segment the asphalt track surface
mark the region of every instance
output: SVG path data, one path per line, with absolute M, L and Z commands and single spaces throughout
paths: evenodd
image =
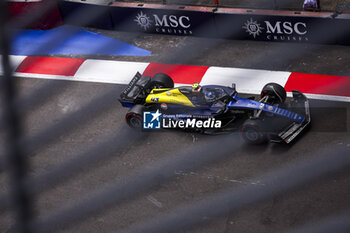
M 178 206 L 200 200 L 209 195 L 227 187 L 236 187 L 265 184 L 249 181 L 264 173 L 289 164 L 299 159 L 307 159 L 318 154 L 326 149 L 350 148 L 349 122 L 350 118 L 350 103 L 312 100 L 311 104 L 312 112 L 312 127 L 291 145 L 270 144 L 259 146 L 246 145 L 237 134 L 230 135 L 233 141 L 238 142 L 238 146 L 226 157 L 197 170 L 185 171 L 176 171 L 177 177 L 169 183 L 160 184 L 150 191 L 138 195 L 117 206 L 106 206 L 104 211 L 60 230 L 59 232 L 92 232 L 119 232 L 137 222 L 165 213 Z M 155 35 L 143 35 L 102 31 L 102 33 L 151 51 L 152 55 L 148 57 L 125 57 L 113 56 L 77 57 L 132 61 L 141 61 L 177 64 L 221 66 L 311 73 L 350 76 L 350 47 L 340 46 L 216 40 L 188 37 L 178 37 Z M 49 171 L 55 166 L 73 158 L 77 154 L 104 140 L 110 134 L 129 131 L 123 118 L 128 109 L 122 108 L 117 98 L 125 86 L 119 85 L 17 78 L 21 94 L 25 99 L 28 94 L 37 92 L 37 88 L 53 82 L 58 86 L 64 85 L 50 97 L 44 98 L 38 107 L 29 107 L 29 111 L 23 115 L 25 135 L 30 137 L 50 125 L 60 123 L 64 117 L 80 109 L 94 98 L 112 90 L 115 94 L 110 107 L 92 121 L 85 123 L 77 122 L 68 133 L 56 137 L 54 141 L 29 154 L 31 165 L 30 174 L 34 176 Z M 343 171 L 297 190 L 261 203 L 237 213 L 232 213 L 216 219 L 207 219 L 209 223 L 183 232 L 213 233 L 244 232 L 265 233 L 280 232 L 350 209 L 350 171 Z M 216 136 L 212 136 L 173 130 L 168 131 L 144 133 L 136 140 L 132 135 L 121 150 L 107 158 L 102 159 L 93 166 L 85 169 L 79 174 L 68 179 L 62 184 L 42 193 L 35 198 L 36 216 L 45 217 L 49 212 L 80 199 L 86 194 L 111 182 L 119 181 L 132 172 L 146 166 L 152 167 L 155 162 L 194 145 L 214 140 Z M 10 213 L 0 213 L 0 232 L 11 232 L 12 217 Z M 1 193 L 8 189 L 5 173 L 0 174 Z

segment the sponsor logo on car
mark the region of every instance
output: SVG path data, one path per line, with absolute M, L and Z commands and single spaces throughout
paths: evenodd
M 151 101 L 154 102 L 159 102 L 159 98 L 153 98 L 155 97 L 151 98 Z
M 169 109 L 168 108 L 167 104 L 163 103 L 160 105 L 161 109 L 165 110 Z

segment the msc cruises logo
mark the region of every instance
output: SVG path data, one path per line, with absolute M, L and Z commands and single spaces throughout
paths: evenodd
M 260 26 L 260 24 L 255 21 L 251 18 L 252 19 L 248 20 L 242 28 L 247 30 L 245 31 L 249 33 L 249 35 L 253 35 L 253 36 L 255 39 L 257 35 L 258 37 L 264 28 Z
M 136 16 L 134 20 L 144 31 L 146 31 L 153 27 L 155 31 L 159 33 L 173 34 L 182 35 L 192 34 L 190 17 L 185 15 L 176 15 L 156 14 L 152 14 L 152 16 L 150 16 L 140 11 Z
M 254 39 L 260 36 L 260 35 L 265 36 L 268 40 L 283 41 L 309 41 L 307 36 L 308 30 L 306 22 L 301 22 L 277 21 L 270 21 L 266 20 L 262 23 L 254 20 L 251 17 L 242 27 L 249 35 L 253 36 Z
M 141 11 L 136 17 L 134 21 L 138 23 L 137 24 L 145 30 L 147 30 L 151 25 L 153 21 L 145 14 Z

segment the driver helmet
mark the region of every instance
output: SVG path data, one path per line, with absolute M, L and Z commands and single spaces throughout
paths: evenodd
M 192 84 L 192 90 L 194 91 L 198 91 L 202 88 L 201 87 L 198 82 L 196 82 Z

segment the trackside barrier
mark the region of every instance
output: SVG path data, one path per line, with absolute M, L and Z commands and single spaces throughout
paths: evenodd
M 89 8 L 95 11 L 104 11 L 106 12 L 88 25 L 90 26 L 105 29 L 144 33 L 150 33 L 174 35 L 187 35 L 213 38 L 281 42 L 300 42 L 309 43 L 332 44 L 350 45 L 350 14 L 343 14 L 337 15 L 327 12 L 306 12 L 302 11 L 298 12 L 265 10 L 255 10 L 224 8 L 192 6 L 184 6 L 153 4 L 145 4 L 117 2 L 112 4 L 100 4 L 84 3 L 73 1 L 63 1 L 60 5 L 62 16 L 66 23 L 71 23 L 65 20 L 71 15 L 73 15 L 81 8 Z
M 110 2 L 102 1 L 98 4 L 94 1 L 91 0 L 83 3 L 67 1 L 59 1 L 59 7 L 64 23 L 71 24 L 79 26 L 88 26 L 103 29 L 110 30 L 114 29 L 113 25 L 113 21 L 111 17 L 110 6 Z M 70 18 L 78 13 L 81 14 L 81 12 L 87 12 L 92 15 L 88 21 L 84 20 L 83 22 L 75 20 L 70 22 Z
M 12 1 L 7 1 L 7 6 L 10 17 L 10 19 L 15 19 L 18 17 L 22 17 L 28 14 L 32 13 L 33 9 L 36 8 L 42 7 L 44 3 L 44 1 L 40 0 L 10 0 Z M 57 4 L 55 4 L 55 6 L 51 8 L 48 12 L 43 15 L 36 21 L 32 24 L 27 27 L 30 29 L 43 29 L 41 30 L 49 29 L 53 28 L 57 26 L 62 25 L 62 20 L 60 12 L 57 6 Z

